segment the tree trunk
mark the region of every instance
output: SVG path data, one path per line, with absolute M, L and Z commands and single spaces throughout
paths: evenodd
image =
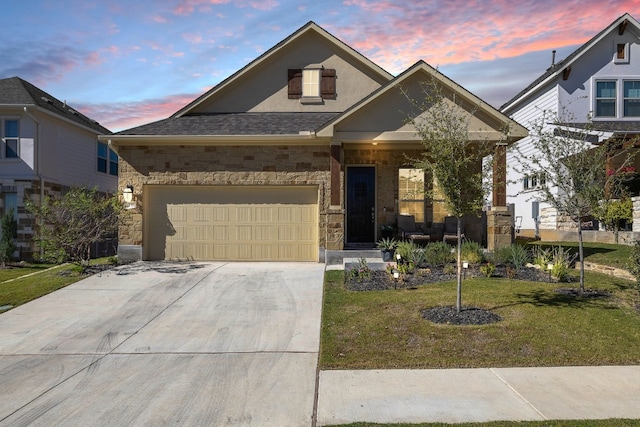
M 461 247 L 462 242 L 461 225 L 461 217 L 457 217 L 457 295 L 456 308 L 458 313 L 460 313 L 462 308 L 462 300 L 461 296 L 462 290 L 462 270 Z
M 578 230 L 579 250 L 580 272 L 580 287 L 579 292 L 581 295 L 584 291 L 584 261 L 583 240 L 583 236 L 582 229 L 580 221 L 578 221 Z

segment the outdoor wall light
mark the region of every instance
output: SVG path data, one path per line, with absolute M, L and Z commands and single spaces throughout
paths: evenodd
M 129 204 L 132 202 L 133 198 L 133 187 L 132 185 L 128 185 L 123 189 L 122 193 L 123 195 L 123 199 L 125 203 Z

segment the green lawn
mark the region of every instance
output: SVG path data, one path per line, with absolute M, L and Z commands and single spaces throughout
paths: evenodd
M 452 426 L 461 427 L 509 427 L 513 426 L 522 427 L 630 427 L 640 425 L 640 420 L 622 419 L 612 419 L 608 420 L 567 420 L 523 421 L 506 421 L 475 423 L 459 423 L 455 424 L 441 423 L 400 424 L 355 423 L 344 425 L 340 425 L 340 427 L 379 427 L 383 426 L 388 427 L 448 427 Z
M 639 364 L 640 360 L 640 313 L 636 310 L 637 294 L 628 281 L 590 272 L 586 273 L 586 287 L 611 292 L 607 298 L 582 298 L 556 293 L 558 287 L 576 287 L 577 283 L 568 284 L 529 282 L 497 278 L 468 279 L 464 282 L 462 296 L 463 306 L 487 309 L 502 316 L 502 321 L 491 325 L 471 326 L 437 325 L 422 319 L 419 311 L 430 307 L 455 304 L 455 282 L 421 286 L 416 289 L 360 292 L 348 291 L 343 287 L 344 275 L 342 271 L 327 271 L 322 325 L 320 369 L 459 368 Z
M 77 266 L 68 264 L 58 266 L 43 264 L 36 264 L 22 267 L 0 268 L 0 306 L 8 306 L 16 307 L 20 305 L 81 280 L 87 276 L 79 275 Z M 108 257 L 95 260 L 92 260 L 92 264 L 103 264 L 109 261 Z
M 607 265 L 618 268 L 626 268 L 631 254 L 632 246 L 610 244 L 598 243 L 584 243 L 583 246 L 585 261 L 588 261 L 599 264 Z M 545 247 L 557 246 L 561 245 L 565 248 L 569 248 L 576 253 L 578 252 L 578 242 L 539 242 L 530 242 L 529 245 L 539 245 Z

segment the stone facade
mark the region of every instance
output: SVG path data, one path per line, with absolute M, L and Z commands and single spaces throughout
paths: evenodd
M 340 210 L 330 209 L 330 149 L 328 145 L 291 146 L 287 145 L 248 146 L 168 146 L 120 147 L 119 173 L 121 186 L 133 185 L 136 208 L 125 211 L 119 233 L 119 243 L 125 247 L 139 246 L 143 245 L 144 189 L 145 185 L 275 185 L 279 186 L 298 185 L 316 185 L 319 190 L 319 238 L 320 250 L 326 249 L 337 250 L 342 249 L 344 222 L 344 213 Z
M 490 251 L 494 251 L 498 248 L 511 245 L 513 238 L 513 217 L 510 211 L 505 207 L 495 207 L 488 211 L 487 212 L 487 249 Z
M 12 193 L 16 195 L 17 205 L 17 235 L 15 241 L 17 247 L 16 258 L 22 260 L 30 260 L 37 258 L 38 248 L 36 244 L 33 240 L 34 232 L 34 222 L 25 207 L 24 201 L 28 199 L 37 204 L 39 204 L 41 197 L 41 184 L 40 180 L 27 180 L 5 179 L 0 181 L 0 193 Z M 43 196 L 56 197 L 61 195 L 63 189 L 60 184 L 47 181 L 43 181 Z M 3 210 L 9 208 L 9 206 L 2 206 Z

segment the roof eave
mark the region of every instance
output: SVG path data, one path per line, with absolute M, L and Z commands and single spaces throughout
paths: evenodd
M 305 144 L 311 141 L 322 141 L 324 138 L 318 138 L 314 132 L 299 134 L 271 135 L 99 135 L 98 140 L 117 146 L 142 146 L 146 145 L 163 146 L 188 145 L 198 146 L 199 145 L 277 145 L 298 143 Z

